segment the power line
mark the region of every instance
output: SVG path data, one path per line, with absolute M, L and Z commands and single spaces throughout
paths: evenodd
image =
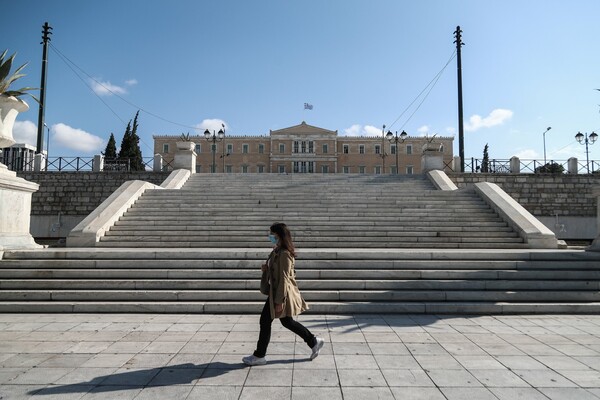
M 424 97 L 418 105 L 415 110 L 404 123 L 401 128 L 402 129 L 410 120 L 418 110 L 423 103 L 427 98 L 441 77 L 441 76 L 450 63 L 456 56 L 456 49 L 452 54 L 447 62 L 444 66 L 424 88 L 406 108 L 402 112 L 394 121 L 389 127 L 390 128 L 404 115 L 423 94 L 423 93 L 427 91 L 426 95 Z
M 175 122 L 148 111 L 141 107 L 131 102 L 118 94 L 93 77 L 66 56 L 51 43 L 50 46 L 59 56 L 65 63 L 75 74 L 114 115 L 126 126 L 126 123 L 94 90 L 75 70 L 74 67 L 105 90 L 131 106 L 139 110 L 144 113 L 171 124 L 190 129 L 196 130 L 197 127 L 192 126 Z M 142 140 L 140 136 L 140 141 L 151 151 L 155 150 Z

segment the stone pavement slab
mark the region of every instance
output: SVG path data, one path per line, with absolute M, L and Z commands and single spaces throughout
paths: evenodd
M 467 316 L 437 315 L 320 315 L 300 316 L 298 320 L 327 341 L 320 355 L 314 362 L 308 358 L 310 351 L 306 344 L 275 321 L 266 366 L 246 367 L 240 358 L 253 352 L 258 336 L 258 315 L 110 314 L 0 314 L 0 399 L 61 399 L 125 399 L 239 400 L 244 399 L 339 400 L 449 400 L 454 399 L 539 400 L 600 399 L 600 315 L 556 315 Z

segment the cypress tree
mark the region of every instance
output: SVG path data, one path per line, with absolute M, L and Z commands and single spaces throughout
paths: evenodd
M 482 162 L 481 171 L 482 172 L 486 173 L 489 172 L 489 168 L 490 166 L 488 150 L 489 150 L 488 144 L 486 144 L 483 151 L 483 158 Z
M 116 143 L 113 132 L 111 134 L 109 140 L 104 153 L 105 158 L 110 159 L 116 159 L 117 157 Z
M 131 149 L 131 120 L 130 120 L 127 126 L 121 143 L 120 150 L 118 156 L 118 158 L 123 159 L 128 158 L 130 157 Z
M 130 162 L 131 170 L 136 171 L 142 171 L 146 169 L 143 162 L 142 154 L 141 150 L 139 146 L 139 137 L 137 134 L 139 110 L 135 115 L 134 119 L 130 137 L 131 149 L 131 158 Z

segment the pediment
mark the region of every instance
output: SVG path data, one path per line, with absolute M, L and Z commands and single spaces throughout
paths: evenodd
M 270 131 L 271 136 L 272 135 L 333 135 L 333 136 L 337 135 L 337 131 L 328 130 L 326 129 L 310 125 L 303 121 L 302 123 L 297 125 L 286 128 L 275 130 Z

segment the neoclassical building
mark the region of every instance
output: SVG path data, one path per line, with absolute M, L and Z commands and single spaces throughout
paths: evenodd
M 236 173 L 354 173 L 369 174 L 396 173 L 396 166 L 399 174 L 417 174 L 421 172 L 421 155 L 425 147 L 434 148 L 442 153 L 445 165 L 450 165 L 453 157 L 453 137 L 439 137 L 429 138 L 408 136 L 397 144 L 378 136 L 339 136 L 338 132 L 302 123 L 298 125 L 278 130 L 271 130 L 268 135 L 250 136 L 224 136 L 223 140 L 215 143 L 215 155 L 212 150 L 213 142 L 200 135 L 189 137 L 195 144 L 197 173 L 212 173 L 214 159 L 215 172 Z M 153 135 L 155 154 L 160 154 L 167 165 L 173 161 L 177 147 L 176 143 L 181 141 L 180 136 L 174 135 Z

